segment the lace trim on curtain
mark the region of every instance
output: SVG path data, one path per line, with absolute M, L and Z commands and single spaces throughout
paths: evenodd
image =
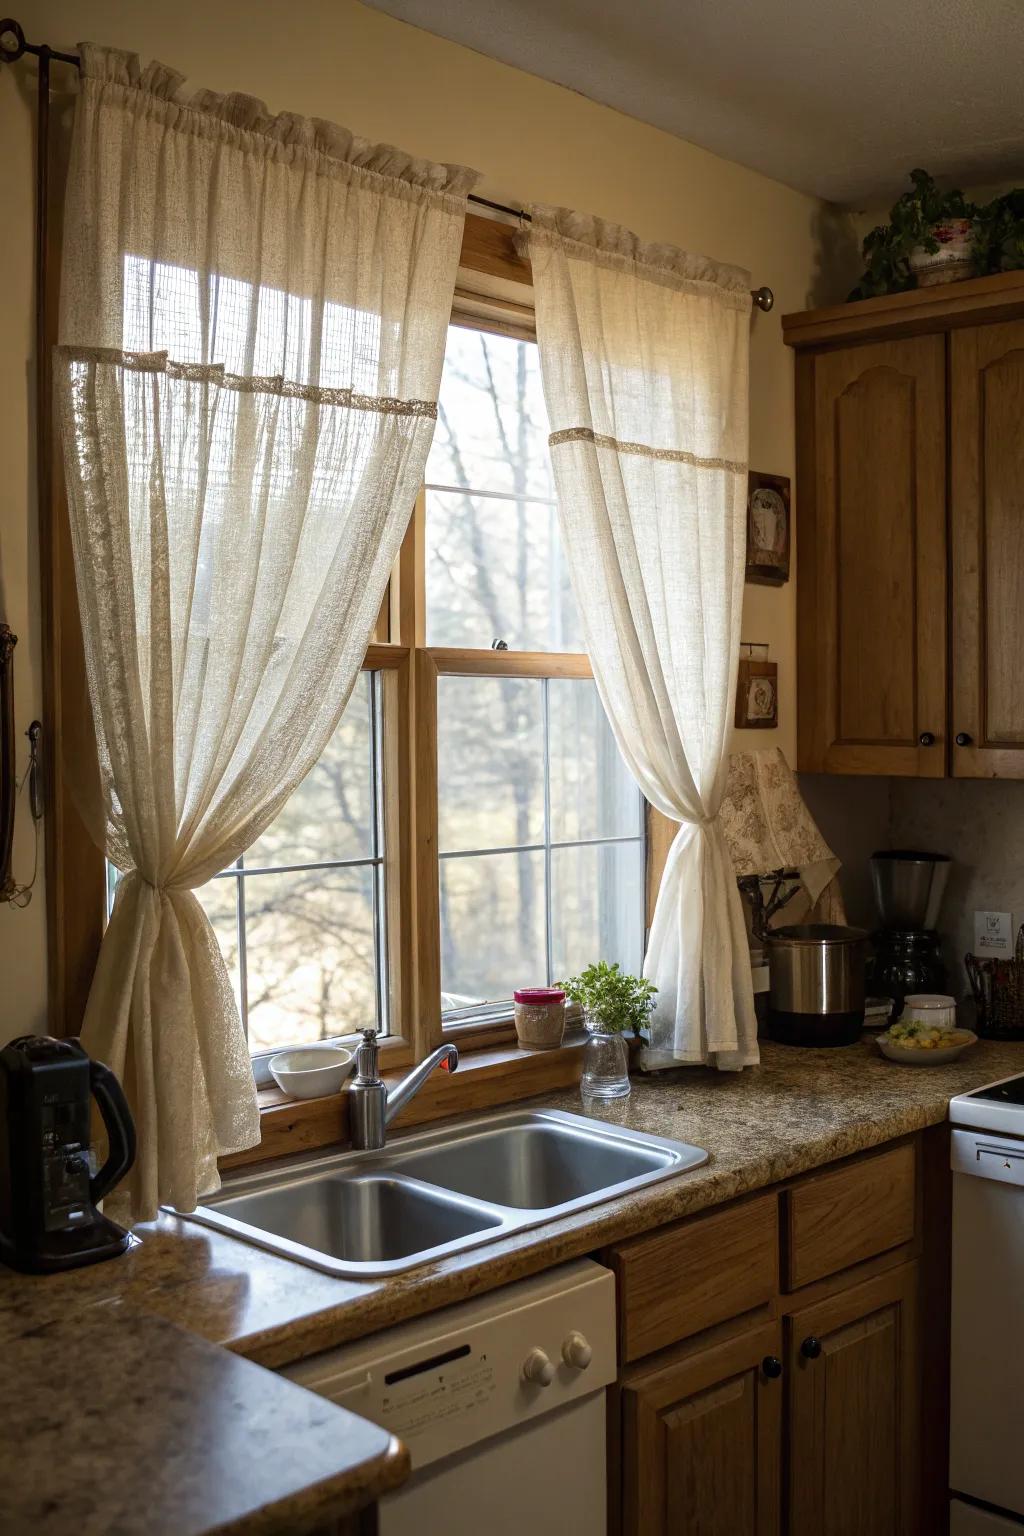
M 178 130 L 219 137 L 242 144 L 247 138 L 262 139 L 261 152 L 279 154 L 292 163 L 306 158 L 324 172 L 381 180 L 393 195 L 431 194 L 461 210 L 480 173 L 464 166 L 417 158 L 387 143 L 375 144 L 334 123 L 289 112 L 271 114 L 262 100 L 242 93 L 220 93 L 206 89 L 184 94 L 185 75 L 155 60 L 143 67 L 138 54 L 85 42 L 79 45 L 85 85 L 117 100 L 127 94 L 150 96 L 152 114 L 162 116 Z
M 265 376 L 244 376 L 227 373 L 223 364 L 206 364 L 172 361 L 166 352 L 135 352 L 109 348 L 66 345 L 54 348 L 57 355 L 69 361 L 114 366 L 131 372 L 160 373 L 172 378 L 201 383 L 214 383 L 217 387 L 243 393 L 276 395 L 285 398 L 296 398 L 319 404 L 400 416 L 437 418 L 437 405 L 435 401 L 359 394 L 350 388 L 326 388 L 285 379 L 283 375 Z
M 637 276 L 695 294 L 714 294 L 725 306 L 743 310 L 751 309 L 751 276 L 747 270 L 686 252 L 668 243 L 645 242 L 629 229 L 594 216 L 562 208 L 535 205 L 531 207 L 532 225 L 516 236 L 516 246 L 526 256 L 534 246 L 562 249 L 573 257 L 615 269 L 632 271 Z
M 686 450 L 654 447 L 643 443 L 619 440 L 610 435 L 597 433 L 592 429 L 584 426 L 558 430 L 549 436 L 549 447 L 555 448 L 565 443 L 582 441 L 621 453 L 638 455 L 656 460 L 683 463 L 699 468 L 718 469 L 739 474 L 747 474 L 747 463 L 715 457 L 703 457 Z

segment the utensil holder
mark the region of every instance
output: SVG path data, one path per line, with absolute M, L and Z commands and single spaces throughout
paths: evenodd
M 977 1033 L 982 1037 L 1000 1040 L 1024 1040 L 1024 924 L 1018 931 L 1014 959 L 979 958 L 969 952 L 965 957 L 965 966 L 977 1006 Z

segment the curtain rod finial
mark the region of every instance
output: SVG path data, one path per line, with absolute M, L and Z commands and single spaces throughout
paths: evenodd
M 752 291 L 752 298 L 754 306 L 766 314 L 774 308 L 775 297 L 772 289 L 766 285 Z
M 19 23 L 12 18 L 0 19 L 0 62 L 13 63 L 20 59 L 26 50 L 26 44 L 24 32 Z

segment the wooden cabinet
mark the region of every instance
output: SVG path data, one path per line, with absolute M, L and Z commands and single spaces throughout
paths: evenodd
M 925 1369 L 918 1328 L 921 1256 L 929 1253 L 919 1142 L 915 1137 L 802 1177 L 782 1187 L 616 1246 L 605 1257 L 616 1271 L 625 1365 L 610 1403 L 610 1525 L 615 1536 L 923 1536 L 920 1512 L 924 1493 L 931 1511 L 942 1511 L 948 1491 L 943 1457 L 924 1458 L 918 1427 Z M 942 1392 L 934 1390 L 929 1443 L 941 1445 Z M 733 1312 L 707 1305 L 720 1279 L 720 1294 L 733 1300 Z M 747 1287 L 737 1285 L 741 1258 L 751 1270 Z M 657 1321 L 645 1332 L 642 1320 L 650 1308 Z M 949 1318 L 931 1321 L 946 1336 Z
M 779 1487 L 783 1390 L 780 1327 L 774 1321 L 715 1346 L 654 1366 L 627 1379 L 621 1393 L 623 1423 L 623 1536 L 778 1536 L 780 1515 Z
M 785 1489 L 787 1536 L 894 1536 L 915 1530 L 917 1489 L 916 1448 L 918 1405 L 918 1359 L 915 1310 L 918 1278 L 916 1263 L 910 1263 L 787 1316 L 785 1355 L 788 1425 Z
M 942 776 L 944 769 L 946 666 L 945 441 L 945 358 L 942 337 L 914 337 L 801 358 L 800 458 L 798 462 L 799 767 L 814 771 Z
M 1024 429 L 1024 320 L 957 330 L 950 338 L 951 488 L 953 691 L 952 699 L 953 771 L 956 775 L 1024 777 Z
M 1024 433 L 1024 273 L 1010 274 L 783 317 L 784 339 L 797 349 L 798 767 L 807 771 L 928 776 L 1024 776 Z
M 916 1222 L 916 1148 L 906 1143 L 798 1182 L 782 1194 L 786 1242 L 783 1261 L 784 1289 L 790 1292 L 913 1239 Z
M 608 1257 L 616 1276 L 619 1307 L 619 1357 L 622 1362 L 632 1361 L 769 1301 L 776 1287 L 778 1264 L 778 1201 L 773 1195 L 701 1216 L 617 1246 Z

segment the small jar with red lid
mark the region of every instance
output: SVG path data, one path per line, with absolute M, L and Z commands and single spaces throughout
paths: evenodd
M 565 991 L 556 987 L 518 989 L 514 993 L 515 1025 L 520 1046 L 532 1049 L 553 1049 L 561 1045 L 565 1026 Z

